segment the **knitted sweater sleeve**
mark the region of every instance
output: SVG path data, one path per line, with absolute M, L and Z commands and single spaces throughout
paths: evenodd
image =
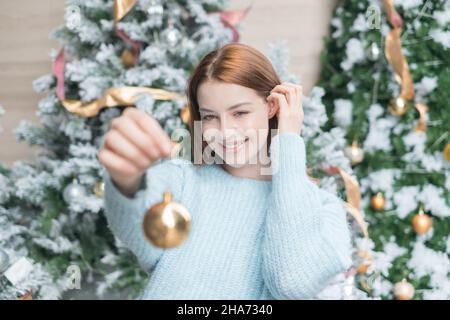
M 146 172 L 142 183 L 138 191 L 131 197 L 124 195 L 117 187 L 106 169 L 103 169 L 103 175 L 105 186 L 105 197 L 104 195 L 105 214 L 110 228 L 115 236 L 127 247 L 135 254 L 142 267 L 148 271 L 152 270 L 160 258 L 164 250 L 154 246 L 144 238 L 142 224 L 144 214 L 152 205 L 163 200 L 163 192 L 167 190 L 171 192 L 174 201 L 179 201 L 183 190 L 184 178 L 185 174 L 183 161 L 179 159 L 166 159 L 152 165 Z
M 346 212 L 339 198 L 320 188 L 310 181 L 306 173 L 306 153 L 304 140 L 300 135 L 293 133 L 281 133 L 274 137 L 271 144 L 272 176 L 272 186 L 266 218 L 263 242 L 263 278 L 268 288 L 276 299 L 308 299 L 313 297 L 322 290 L 335 275 L 348 269 L 351 265 L 351 247 L 350 232 L 346 218 Z

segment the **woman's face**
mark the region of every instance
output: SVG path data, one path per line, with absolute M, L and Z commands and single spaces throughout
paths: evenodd
M 228 165 L 235 167 L 241 167 L 247 164 L 256 164 L 258 160 L 259 151 L 265 147 L 269 131 L 269 126 L 268 119 L 273 116 L 273 111 L 268 109 L 268 105 L 265 99 L 258 95 L 255 90 L 242 86 L 223 82 L 215 80 L 208 80 L 200 85 L 197 93 L 203 137 L 211 149 Z

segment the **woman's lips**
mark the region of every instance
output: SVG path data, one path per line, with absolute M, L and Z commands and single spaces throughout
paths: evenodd
M 250 138 L 246 138 L 246 139 L 240 142 L 235 142 L 232 144 L 228 144 L 224 145 L 220 143 L 218 144 L 221 146 L 222 146 L 224 152 L 228 153 L 229 152 L 234 152 L 232 153 L 239 151 L 243 146 L 249 139 Z

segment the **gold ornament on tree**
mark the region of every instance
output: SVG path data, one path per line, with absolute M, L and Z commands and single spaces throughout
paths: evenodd
M 384 210 L 385 204 L 385 199 L 382 193 L 381 192 L 377 192 L 376 194 L 372 196 L 370 202 L 372 210 L 373 209 L 377 211 L 379 211 Z
M 122 53 L 121 58 L 123 63 L 125 67 L 131 67 L 135 65 L 136 63 L 136 57 L 131 50 L 127 49 L 125 49 Z
M 94 184 L 93 191 L 93 192 L 97 197 L 102 198 L 104 195 L 104 182 L 102 181 L 98 181 Z
M 414 286 L 405 279 L 401 280 L 403 281 L 397 282 L 394 286 L 394 295 L 397 300 L 411 300 L 414 296 L 415 291 Z
M 190 125 L 191 117 L 189 107 L 188 103 L 187 105 L 186 103 L 182 109 L 181 108 L 180 114 L 180 118 L 181 118 L 183 123 L 188 125 L 189 123 Z
M 443 150 L 443 155 L 446 160 L 450 162 L 450 142 L 448 143 L 447 143 Z
M 407 111 L 408 107 L 407 102 L 404 98 L 400 97 L 398 97 L 393 99 L 392 99 L 389 104 L 389 111 L 392 115 L 396 116 L 400 116 L 404 115 Z
M 412 220 L 412 225 L 415 232 L 419 235 L 423 235 L 425 234 L 431 229 L 432 225 L 432 218 L 426 214 L 424 213 L 423 206 L 421 206 L 419 210 L 419 213 L 414 216 Z
M 187 239 L 191 229 L 191 223 L 192 219 L 190 214 L 186 208 L 182 205 L 172 201 L 172 195 L 170 191 L 165 191 L 163 195 L 163 201 L 154 205 L 145 213 L 143 221 L 143 231 L 147 240 L 157 247 L 164 248 L 172 248 L 178 246 Z M 179 152 L 181 145 L 176 143 L 173 143 L 172 155 Z
M 363 160 L 364 156 L 364 152 L 362 148 L 360 148 L 356 140 L 353 140 L 351 146 L 347 146 L 345 149 L 345 153 L 347 157 L 351 162 L 352 166 L 353 165 L 359 164 Z

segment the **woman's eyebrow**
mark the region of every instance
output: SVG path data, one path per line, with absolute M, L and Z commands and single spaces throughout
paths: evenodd
M 241 106 L 244 105 L 251 104 L 251 102 L 242 102 L 240 103 L 239 103 L 229 107 L 227 110 L 231 110 Z M 199 108 L 200 111 L 207 111 L 214 112 L 216 111 L 205 108 Z

